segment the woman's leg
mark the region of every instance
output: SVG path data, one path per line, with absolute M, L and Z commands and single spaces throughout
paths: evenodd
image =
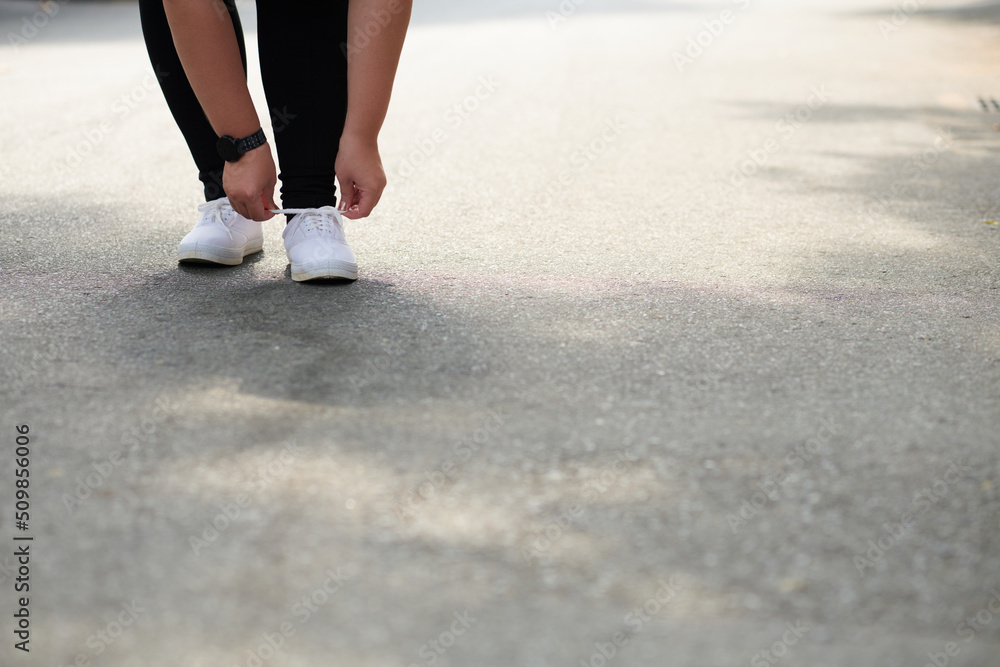
M 217 136 L 206 117 L 187 79 L 175 49 L 171 33 L 164 11 L 162 0 L 138 0 L 143 34 L 149 57 L 170 110 L 186 141 L 199 171 L 199 178 L 204 186 L 206 202 L 223 197 L 222 180 L 224 161 L 218 154 L 216 148 Z M 223 11 L 227 10 L 233 20 L 245 72 L 247 67 L 244 37 L 234 0 L 211 0 Z
M 287 208 L 314 208 L 336 204 L 335 163 L 347 109 L 347 60 L 341 45 L 347 42 L 348 0 L 257 0 L 258 42 L 262 80 L 270 110 L 280 170 L 282 205 Z

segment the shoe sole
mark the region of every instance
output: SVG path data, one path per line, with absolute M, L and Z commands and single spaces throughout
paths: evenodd
M 233 266 L 241 264 L 245 256 L 260 252 L 263 248 L 263 238 L 259 242 L 252 243 L 241 250 L 196 243 L 190 244 L 181 244 L 178 249 L 178 261 L 186 263 L 207 263 Z
M 291 276 L 293 281 L 300 282 L 319 279 L 342 279 L 350 281 L 357 281 L 357 264 L 336 260 L 326 260 L 302 264 L 291 264 Z

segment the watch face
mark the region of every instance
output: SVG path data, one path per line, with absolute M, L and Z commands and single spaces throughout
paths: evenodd
M 221 136 L 217 143 L 217 149 L 219 154 L 225 161 L 234 162 L 238 160 L 241 156 L 236 140 L 228 136 Z

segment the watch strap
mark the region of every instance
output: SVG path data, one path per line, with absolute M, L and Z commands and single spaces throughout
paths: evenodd
M 228 162 L 233 162 L 237 161 L 246 153 L 265 144 L 267 140 L 262 128 L 260 128 L 254 133 L 241 139 L 236 139 L 230 136 L 226 135 L 221 136 L 217 143 L 217 151 L 222 158 Z
M 262 127 L 254 133 L 236 141 L 237 147 L 241 155 L 265 144 L 267 140 Z

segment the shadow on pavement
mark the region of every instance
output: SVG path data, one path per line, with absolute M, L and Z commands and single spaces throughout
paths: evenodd
M 817 192 L 838 198 L 838 211 L 851 208 L 842 202 L 854 202 L 853 224 L 879 232 L 879 225 L 902 224 L 920 236 L 911 237 L 916 245 L 933 244 L 933 249 L 902 248 L 895 251 L 880 244 L 851 244 L 801 262 L 802 277 L 821 276 L 832 285 L 882 284 L 886 289 L 937 290 L 954 283 L 996 290 L 996 282 L 990 272 L 1000 254 L 1000 225 L 986 224 L 1000 222 L 1000 188 L 994 177 L 1000 134 L 994 126 L 1000 115 L 975 109 L 976 97 L 969 97 L 966 110 L 949 107 L 909 107 L 827 104 L 807 121 L 811 132 L 845 132 L 844 126 L 866 125 L 866 131 L 897 131 L 900 126 L 913 126 L 913 140 L 899 139 L 892 155 L 870 153 L 850 139 L 829 150 L 813 150 L 785 160 L 782 154 L 755 172 L 749 180 L 775 187 L 789 196 L 812 196 Z M 735 104 L 736 116 L 758 119 L 780 118 L 789 111 L 786 106 L 751 103 Z M 881 275 L 858 275 L 859 266 L 878 271 Z
M 961 6 L 942 8 L 919 8 L 912 12 L 906 12 L 901 9 L 891 8 L 885 11 L 875 12 L 861 12 L 861 16 L 881 16 L 888 19 L 895 15 L 902 14 L 949 21 L 973 22 L 994 24 L 1000 22 L 1000 2 L 990 1 L 992 2 L 976 2 Z

